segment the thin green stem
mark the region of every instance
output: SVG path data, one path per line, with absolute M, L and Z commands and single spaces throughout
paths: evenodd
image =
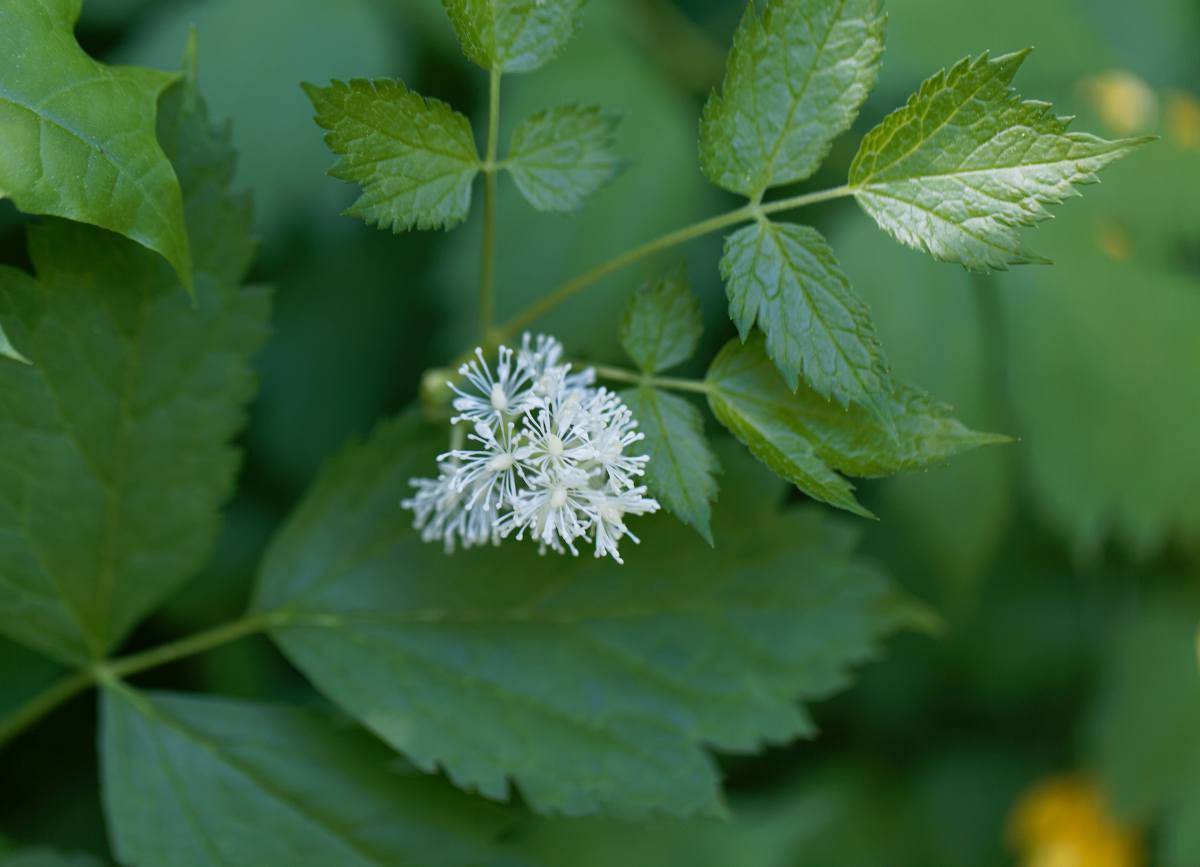
M 280 621 L 279 614 L 260 612 L 143 652 L 120 658 L 97 667 L 116 678 L 123 678 L 188 657 L 199 654 L 239 639 L 261 632 Z
M 485 159 L 483 166 L 484 180 L 484 222 L 481 260 L 480 301 L 481 339 L 486 342 L 489 337 L 494 318 L 495 251 L 496 241 L 496 210 L 501 82 L 502 72 L 494 67 L 490 73 L 488 130 Z
M 90 686 L 94 680 L 91 671 L 80 671 L 62 678 L 0 720 L 0 748 L 24 730 L 39 721 L 55 709 Z
M 671 390 L 679 390 L 700 393 L 707 393 L 712 390 L 708 383 L 701 380 L 694 380 L 671 377 L 662 377 L 642 374 L 638 372 L 616 367 L 601 365 L 590 365 L 601 378 L 638 385 L 644 385 Z

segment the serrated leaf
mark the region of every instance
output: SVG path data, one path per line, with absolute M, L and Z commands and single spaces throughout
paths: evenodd
M 441 101 L 424 98 L 398 81 L 388 79 L 366 80 L 358 79 L 347 82 L 334 81 L 327 87 L 303 85 L 316 111 L 316 123 L 328 131 L 324 139 L 331 151 L 342 157 L 329 173 L 338 179 L 361 185 L 363 194 L 345 213 L 391 231 L 449 228 L 465 220 L 470 208 L 472 184 L 481 167 L 469 120 Z
M 403 769 L 380 743 L 323 713 L 233 700 L 136 691 L 119 683 L 104 689 L 100 741 L 104 803 L 116 854 L 122 864 L 161 867 L 335 867 L 391 867 L 403 864 L 435 864 L 441 867 L 477 867 L 498 863 L 489 843 L 507 823 L 501 811 L 463 796 L 440 780 Z
M 873 517 L 854 497 L 852 484 L 837 473 L 869 479 L 924 468 L 976 447 L 1007 442 L 1007 437 L 971 431 L 950 415 L 950 410 L 914 387 L 897 382 L 886 401 L 892 428 L 862 408 L 840 409 L 804 385 L 792 393 L 768 357 L 762 337 L 756 334 L 745 344 L 732 340 L 715 358 L 708 373 L 709 403 L 718 420 L 777 474 L 791 482 L 809 496 L 865 517 Z
M 597 107 L 567 106 L 540 112 L 522 122 L 514 131 L 508 156 L 504 163 L 524 197 L 537 209 L 543 211 L 571 211 L 580 207 L 589 196 L 613 179 L 620 169 L 621 161 L 613 150 L 617 118 L 605 114 Z
M 164 98 L 159 124 L 185 191 L 185 207 L 196 259 L 195 304 L 179 288 L 178 280 L 160 259 L 119 236 L 81 224 L 50 220 L 29 230 L 29 251 L 37 276 L 0 268 L 0 317 L 32 366 L 0 364 L 0 605 L 0 632 L 71 664 L 101 655 L 198 568 L 216 531 L 219 506 L 231 490 L 239 455 L 228 443 L 243 421 L 243 406 L 255 387 L 248 358 L 264 340 L 270 303 L 266 292 L 237 290 L 252 255 L 249 202 L 227 191 L 234 160 L 226 141 L 210 133 L 203 107 L 189 87 L 180 85 Z
M 685 264 L 681 263 L 677 268 L 641 286 L 631 298 L 626 308 L 619 332 L 622 347 L 643 372 L 651 374 L 666 370 L 688 360 L 694 354 L 703 329 L 702 319 L 698 302 L 692 291 Z
M 701 164 L 707 178 L 724 189 L 758 199 L 768 188 L 809 178 L 825 160 L 834 139 L 850 127 L 876 80 L 883 47 L 884 18 L 879 0 L 769 0 L 760 14 L 758 4 L 750 2 L 735 38 L 722 88 L 708 99 L 701 122 Z
M 90 855 L 81 853 L 65 854 L 48 849 L 40 848 L 19 851 L 7 854 L 0 854 L 0 867 L 102 867 L 102 861 Z
M 18 209 L 30 214 L 61 217 L 98 226 L 124 235 L 167 259 L 188 291 L 192 289 L 192 265 L 179 185 L 172 165 L 154 137 L 158 97 L 178 76 L 139 67 L 113 67 L 96 62 L 81 49 L 72 33 L 83 0 L 0 0 L 0 121 L 4 142 L 0 150 L 0 198 L 10 197 Z
M 862 207 L 894 238 L 941 260 L 959 263 L 972 270 L 1003 269 L 1009 265 L 1046 262 L 1022 244 L 1017 229 L 1050 217 L 1047 207 L 1079 194 L 1074 186 L 1098 181 L 1097 172 L 1149 139 L 1104 140 L 1092 135 L 1068 131 L 1069 119 L 1055 116 L 1047 103 L 1022 100 L 1010 85 L 1029 50 L 991 59 L 986 52 L 974 60 L 968 58 L 927 80 L 905 106 L 890 115 L 864 138 L 849 173 L 850 187 Z
M 441 766 L 455 784 L 498 799 L 507 796 L 511 779 L 536 811 L 574 814 L 605 811 L 628 815 L 716 813 L 720 808 L 716 768 L 702 746 L 743 752 L 811 732 L 812 725 L 796 699 L 813 700 L 843 687 L 848 672 L 898 620 L 897 596 L 875 569 L 852 555 L 850 536 L 812 511 L 778 511 L 751 467 L 732 466 L 730 476 L 754 487 L 722 499 L 741 506 L 714 515 L 723 544 L 714 551 L 696 543 L 692 531 L 663 515 L 638 522 L 642 544 L 630 550 L 625 567 L 592 559 L 541 558 L 529 545 L 445 555 L 440 546 L 423 544 L 397 508 L 413 477 L 432 472 L 446 433 L 409 415 L 386 426 L 332 463 L 266 556 L 256 608 L 277 611 L 272 635 L 287 655 L 323 692 L 424 769 Z
M 557 55 L 573 35 L 586 0 L 443 0 L 464 52 L 469 59 L 486 69 L 509 73 L 526 72 L 539 68 Z
M 886 422 L 887 417 L 886 394 L 889 388 L 888 366 L 866 303 L 856 294 L 821 233 L 807 226 L 773 223 L 763 220 L 737 231 L 727 239 L 721 269 L 730 303 L 730 315 L 745 342 L 755 324 L 766 334 L 766 349 L 791 389 L 797 389 L 802 377 L 817 393 L 844 406 L 854 402 L 868 407 Z
M 716 500 L 718 487 L 714 474 L 720 470 L 716 459 L 706 441 L 700 411 L 686 400 L 647 386 L 622 391 L 621 396 L 639 423 L 638 430 L 646 436 L 640 447 L 651 459 L 646 465 L 645 482 L 651 494 L 680 520 L 696 529 L 710 545 L 714 544 L 710 523 L 711 503 Z

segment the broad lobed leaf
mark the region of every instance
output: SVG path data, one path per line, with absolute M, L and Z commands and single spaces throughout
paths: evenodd
M 728 237 L 721 265 L 730 303 L 730 315 L 745 342 L 756 323 L 766 337 L 766 349 L 791 389 L 798 389 L 802 378 L 817 393 L 844 406 L 854 403 L 866 406 L 886 423 L 888 414 L 886 395 L 890 388 L 887 363 L 867 306 L 853 289 L 824 238 L 811 227 L 760 220 Z
M 226 867 L 233 864 L 272 867 L 392 867 L 396 865 L 436 864 L 440 867 L 482 867 L 500 864 L 491 844 L 508 822 L 501 810 L 461 794 L 442 781 L 402 767 L 384 746 L 360 731 L 321 712 L 219 698 L 139 692 L 117 682 L 103 692 L 100 746 L 105 809 L 118 860 L 131 867 Z
M 1010 85 L 1029 50 L 992 58 L 986 53 L 973 60 L 968 58 L 927 80 L 905 106 L 890 115 L 864 138 L 850 170 L 849 183 L 858 201 L 884 230 L 902 243 L 976 271 L 1046 261 L 1023 246 L 1016 229 L 1049 217 L 1048 207 L 1078 193 L 1074 185 L 1096 182 L 1100 170 L 1148 139 L 1104 140 L 1088 134 L 1068 131 L 1069 119 L 1058 118 L 1047 103 L 1022 100 Z
M 198 568 L 216 531 L 219 506 L 231 490 L 239 456 L 228 442 L 243 423 L 243 406 L 255 387 L 249 357 L 265 338 L 270 299 L 265 292 L 238 290 L 252 253 L 249 201 L 227 191 L 234 164 L 226 139 L 210 132 L 203 106 L 187 84 L 179 85 L 164 97 L 159 128 L 183 185 L 187 218 L 196 257 L 195 305 L 179 289 L 178 280 L 159 258 L 113 233 L 54 219 L 29 230 L 29 250 L 37 278 L 13 269 L 0 269 L 0 314 L 17 346 L 34 365 L 0 364 L 0 625 L 0 632 L 72 664 L 102 654 Z
M 888 426 L 865 410 L 854 407 L 842 409 L 803 385 L 793 393 L 768 358 L 763 338 L 756 334 L 747 342 L 731 341 L 713 361 L 707 377 L 710 406 L 717 418 L 767 466 L 811 497 L 865 517 L 873 517 L 854 497 L 852 484 L 839 473 L 854 477 L 878 477 L 924 468 L 976 447 L 1009 441 L 1005 437 L 971 431 L 950 415 L 950 410 L 914 387 L 896 382 L 887 398 Z
M 543 211 L 570 211 L 578 209 L 588 197 L 613 179 L 620 170 L 621 162 L 613 150 L 614 134 L 618 120 L 596 107 L 566 106 L 540 112 L 523 121 L 514 131 L 508 156 L 504 163 L 524 197 L 537 209 Z
M 536 811 L 582 814 L 604 811 L 627 815 L 717 813 L 721 808 L 717 772 L 704 746 L 743 752 L 812 732 L 812 724 L 797 701 L 819 699 L 845 686 L 848 667 L 864 659 L 902 616 L 896 592 L 874 568 L 853 555 L 848 535 L 814 511 L 776 510 L 772 484 L 750 462 L 738 463 L 715 521 L 723 543 L 714 552 L 696 544 L 689 530 L 667 517 L 648 518 L 634 527 L 644 542 L 630 553 L 623 568 L 593 559 L 542 558 L 525 546 L 447 555 L 409 529 L 398 507 L 412 477 L 429 473 L 446 435 L 410 415 L 388 425 L 332 463 L 270 550 L 264 564 L 256 608 L 277 612 L 273 636 L 287 655 L 324 693 L 427 771 L 441 766 L 455 784 L 498 799 L 507 796 L 511 780 Z
M 511 73 L 532 71 L 542 66 L 559 54 L 578 26 L 578 20 L 586 0 L 443 0 L 463 50 L 469 59 L 486 69 Z
M 342 157 L 329 173 L 341 180 L 361 185 L 363 193 L 346 213 L 395 232 L 417 229 L 450 228 L 466 219 L 470 206 L 472 185 L 480 166 L 469 120 L 441 101 L 424 98 L 398 81 L 387 79 L 366 80 L 358 79 L 347 82 L 335 81 L 326 87 L 303 85 L 316 111 L 316 122 L 328 132 L 324 139 L 330 150 Z
M 704 174 L 716 185 L 757 199 L 768 188 L 809 178 L 823 162 L 835 138 L 850 127 L 877 78 L 883 46 L 884 17 L 879 0 L 768 0 L 760 13 L 758 3 L 749 2 L 729 56 L 723 87 L 709 98 L 702 117 L 700 155 Z
M 680 520 L 696 529 L 710 545 L 714 544 L 711 527 L 711 504 L 716 501 L 718 488 L 715 475 L 720 469 L 705 437 L 702 417 L 698 409 L 685 399 L 648 386 L 642 386 L 621 392 L 622 398 L 639 423 L 638 429 L 645 437 L 638 449 L 651 458 L 646 465 L 645 482 L 651 494 Z
M 681 263 L 676 269 L 642 285 L 630 299 L 619 329 L 619 339 L 625 351 L 644 373 L 651 374 L 661 372 L 684 362 L 694 354 L 703 329 L 701 311 L 691 288 L 685 264 Z

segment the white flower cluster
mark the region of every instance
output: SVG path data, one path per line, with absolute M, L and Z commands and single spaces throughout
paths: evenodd
M 488 366 L 481 349 L 458 371 L 467 380 L 463 388 L 450 384 L 456 395 L 452 424 L 468 426 L 470 443 L 441 455 L 437 479 L 412 479 L 416 494 L 401 504 L 415 513 L 414 523 L 425 541 L 443 540 L 447 552 L 529 535 L 541 548 L 578 555 L 577 540 L 594 543 L 595 557 L 609 555 L 621 564 L 618 545 L 623 537 L 639 541 L 626 527 L 625 516 L 657 512 L 659 505 L 637 482 L 649 457 L 628 455 L 625 450 L 643 438 L 630 411 L 616 394 L 596 385 L 593 369 L 574 372 L 562 361 L 563 347 L 555 338 L 525 335 L 518 351 L 501 346 L 495 371 Z

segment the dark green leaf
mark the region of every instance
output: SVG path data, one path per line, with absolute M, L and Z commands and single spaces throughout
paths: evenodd
M 316 110 L 316 122 L 328 132 L 324 139 L 330 150 L 342 157 L 330 172 L 336 178 L 361 185 L 364 193 L 346 213 L 395 232 L 413 229 L 449 228 L 465 220 L 470 207 L 472 182 L 479 170 L 479 160 L 469 120 L 441 101 L 424 98 L 396 80 L 358 80 L 347 83 L 334 80 L 329 87 L 303 85 Z
M 443 0 L 465 54 L 474 62 L 487 69 L 495 69 L 502 72 L 526 72 L 539 68 L 557 55 L 573 35 L 586 0 Z
M 236 289 L 252 255 L 249 202 L 226 190 L 233 164 L 226 142 L 209 133 L 203 107 L 189 86 L 180 85 L 164 98 L 159 132 L 177 164 L 196 261 L 196 296 L 194 306 L 161 260 L 118 236 L 77 223 L 52 220 L 30 229 L 29 247 L 37 278 L 12 269 L 0 270 L 0 318 L 33 366 L 0 363 L 0 438 L 5 444 L 0 480 L 0 632 L 66 661 L 79 662 L 103 653 L 198 568 L 217 529 L 219 506 L 231 490 L 239 455 L 228 443 L 243 422 L 243 406 L 255 386 L 248 359 L 265 337 L 269 300 L 265 292 Z
M 90 855 L 80 853 L 70 854 L 65 854 L 47 849 L 32 849 L 18 851 L 13 853 L 0 855 L 0 867 L 102 867 L 102 862 Z
M 705 439 L 701 414 L 691 403 L 679 397 L 647 386 L 624 391 L 621 396 L 639 423 L 639 430 L 646 436 L 641 449 L 651 457 L 646 466 L 645 480 L 651 494 L 679 519 L 693 527 L 712 545 L 713 539 L 710 524 L 711 504 L 717 497 L 716 473 L 720 468 Z
M 105 806 L 117 856 L 123 864 L 153 867 L 387 867 L 410 864 L 443 867 L 478 867 L 500 863 L 488 844 L 507 823 L 501 811 L 463 796 L 441 781 L 402 767 L 379 742 L 321 713 L 225 699 L 139 692 L 115 683 L 104 690 L 101 729 L 101 757 Z
M 976 271 L 1046 261 L 1023 246 L 1016 229 L 1049 218 L 1048 206 L 1078 194 L 1075 185 L 1097 182 L 1099 171 L 1148 139 L 1107 141 L 1085 133 L 1068 132 L 1069 119 L 1056 117 L 1047 103 L 1023 100 L 1009 85 L 1029 52 L 1023 51 L 992 59 L 985 53 L 972 61 L 969 57 L 926 81 L 905 107 L 894 112 L 864 138 L 850 171 L 849 182 L 860 204 L 884 230 L 903 243 Z
M 701 126 L 701 165 L 708 179 L 725 189 L 759 199 L 765 189 L 809 178 L 823 162 L 834 139 L 849 128 L 875 82 L 883 47 L 884 18 L 878 0 L 768 0 L 760 14 L 758 3 L 750 2 L 735 39 L 722 89 L 713 94 L 705 108 Z
M 179 184 L 170 162 L 154 137 L 157 98 L 177 77 L 171 74 L 137 67 L 111 67 L 94 61 L 79 47 L 72 33 L 83 0 L 0 0 L 0 122 L 4 143 L 0 150 L 0 198 L 9 197 L 25 213 L 62 217 L 115 231 L 164 256 L 187 288 L 192 288 L 192 266 Z
M 681 264 L 675 270 L 641 286 L 629 301 L 620 329 L 620 341 L 626 352 L 644 373 L 658 373 L 688 360 L 694 353 L 703 329 L 699 306 L 690 286 L 685 265 Z
M 524 197 L 539 211 L 570 211 L 578 209 L 590 195 L 614 178 L 620 169 L 621 161 L 613 151 L 614 134 L 618 121 L 595 107 L 568 106 L 540 112 L 521 123 L 514 132 L 508 157 L 504 163 Z
M 714 813 L 720 810 L 716 769 L 703 746 L 743 752 L 812 732 L 812 724 L 796 700 L 815 700 L 845 686 L 848 666 L 865 658 L 900 615 L 896 594 L 875 569 L 852 555 L 850 537 L 813 511 L 777 511 L 751 465 L 730 473 L 749 487 L 722 499 L 735 505 L 713 517 L 723 543 L 714 551 L 697 544 L 690 530 L 666 517 L 638 522 L 642 545 L 629 551 L 624 568 L 603 560 L 540 557 L 527 545 L 445 555 L 440 545 L 422 544 L 398 506 L 412 477 L 431 473 L 446 433 L 410 416 L 388 425 L 334 462 L 267 554 L 256 607 L 277 612 L 273 635 L 288 656 L 321 690 L 423 768 L 442 766 L 455 784 L 502 799 L 513 780 L 535 810 L 574 814 L 608 811 L 629 815 Z
M 866 406 L 887 422 L 886 394 L 890 389 L 887 363 L 866 304 L 855 293 L 822 235 L 810 227 L 791 224 L 778 224 L 763 220 L 739 230 L 727 239 L 721 270 L 727 284 L 731 316 L 744 342 L 756 323 L 765 334 L 767 351 L 794 391 L 802 378 L 819 394 L 844 406 L 853 403 Z
M 879 477 L 935 465 L 965 450 L 1008 441 L 1006 437 L 970 431 L 950 415 L 950 410 L 915 388 L 897 382 L 888 398 L 888 415 L 894 426 L 888 427 L 867 411 L 853 407 L 843 410 L 803 385 L 793 394 L 767 356 L 762 336 L 755 335 L 745 344 L 732 340 L 712 362 L 708 375 L 709 403 L 717 419 L 777 474 L 796 485 L 809 496 L 866 517 L 873 517 L 854 497 L 852 485 L 838 472 L 854 477 Z

